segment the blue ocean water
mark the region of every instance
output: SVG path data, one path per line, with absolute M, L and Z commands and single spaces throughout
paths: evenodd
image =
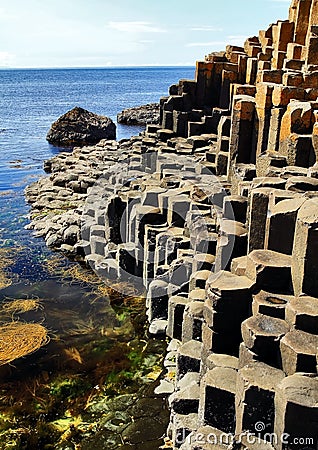
M 29 231 L 25 231 L 24 227 L 28 222 L 27 216 L 29 208 L 24 199 L 23 193 L 25 186 L 43 174 L 43 161 L 55 155 L 59 150 L 47 143 L 45 137 L 51 123 L 67 111 L 77 105 L 96 113 L 108 116 L 116 121 L 116 114 L 125 108 L 158 101 L 161 96 L 167 95 L 168 87 L 182 78 L 194 78 L 194 68 L 184 67 L 176 68 L 118 68 L 96 69 L 50 69 L 28 70 L 0 70 L 0 246 L 23 245 L 31 251 L 41 252 L 45 250 L 40 240 L 35 240 Z M 117 138 L 129 137 L 139 132 L 140 128 L 117 125 Z

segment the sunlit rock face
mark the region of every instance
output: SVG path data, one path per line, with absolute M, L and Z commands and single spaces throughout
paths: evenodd
M 140 106 L 130 108 L 122 110 L 117 116 L 117 121 L 122 124 L 129 125 L 140 125 L 155 124 L 159 124 L 160 116 L 160 109 L 158 103 L 151 103 L 153 104 L 148 104 Z
M 46 137 L 49 143 L 57 146 L 66 147 L 72 147 L 76 145 L 81 146 L 87 144 L 93 144 L 98 142 L 103 139 L 116 139 L 116 126 L 110 118 L 98 115 L 79 107 L 75 107 L 63 115 L 53 123 Z

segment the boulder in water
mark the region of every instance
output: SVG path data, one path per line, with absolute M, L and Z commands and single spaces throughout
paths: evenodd
M 79 107 L 75 107 L 63 115 L 52 124 L 46 138 L 50 144 L 58 146 L 66 147 L 81 146 L 89 144 L 94 144 L 103 139 L 116 139 L 116 126 L 110 118 L 98 115 Z

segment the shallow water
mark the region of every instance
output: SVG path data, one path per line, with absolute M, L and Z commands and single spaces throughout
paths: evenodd
M 194 68 L 176 68 L 86 69 L 4 70 L 0 70 L 0 245 L 6 245 L 13 240 L 25 243 L 30 248 L 34 243 L 29 232 L 23 233 L 23 227 L 28 222 L 26 216 L 29 209 L 24 200 L 23 191 L 26 186 L 43 174 L 43 161 L 55 155 L 61 150 L 48 144 L 45 137 L 52 122 L 67 111 L 77 105 L 96 113 L 109 116 L 115 121 L 118 112 L 125 108 L 158 101 L 161 96 L 167 95 L 168 87 L 182 78 L 194 78 Z M 139 133 L 143 128 L 117 125 L 117 138 L 121 139 Z
M 163 430 L 167 423 L 167 411 L 163 399 L 154 400 L 153 389 L 154 382 L 161 374 L 161 361 L 166 343 L 148 338 L 145 332 L 145 317 L 144 298 L 135 296 L 131 286 L 132 297 L 120 297 L 117 292 L 107 289 L 96 276 L 77 264 L 68 263 L 57 255 L 42 263 L 42 281 L 28 283 L 13 272 L 7 272 L 7 276 L 13 283 L 0 291 L 0 320 L 2 324 L 12 322 L 39 323 L 47 329 L 50 342 L 34 353 L 18 359 L 0 367 L 1 390 L 0 399 L 0 449 L 22 449 L 79 448 L 87 449 L 91 444 L 95 449 L 116 448 L 125 442 L 133 443 L 141 430 L 131 429 L 137 415 L 142 429 L 142 419 L 149 420 L 148 412 L 142 416 L 139 405 L 140 401 L 149 402 L 160 416 Z M 118 412 L 117 403 L 121 398 L 133 410 L 115 426 L 112 421 Z M 18 305 L 17 299 L 35 304 L 33 311 L 6 308 L 14 301 Z M 149 428 L 142 438 L 151 442 L 158 425 Z M 158 438 L 156 445 L 161 444 Z
M 0 449 L 102 449 L 106 448 L 153 449 L 158 447 L 167 424 L 168 414 L 164 400 L 153 397 L 153 387 L 161 372 L 161 361 L 165 346 L 164 342 L 151 339 L 145 333 L 144 299 L 134 293 L 129 297 L 123 298 L 114 291 L 107 290 L 95 276 L 80 266 L 50 252 L 40 240 L 27 230 L 29 208 L 25 201 L 23 193 L 25 186 L 43 175 L 43 161 L 60 151 L 46 143 L 45 136 L 50 124 L 59 116 L 76 105 L 113 118 L 123 108 L 156 101 L 167 92 L 168 86 L 182 78 L 192 78 L 194 70 L 189 68 L 149 69 L 16 70 L 0 70 L 0 287 L 0 325 L 14 321 L 43 324 L 51 341 L 36 352 L 0 367 Z M 118 126 L 118 138 L 128 137 L 139 132 L 141 128 Z M 20 303 L 21 310 L 9 307 L 17 299 Z M 23 311 L 32 301 L 35 306 L 33 310 Z

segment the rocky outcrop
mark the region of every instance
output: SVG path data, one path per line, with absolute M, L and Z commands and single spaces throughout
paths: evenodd
M 160 125 L 149 125 L 142 135 L 118 143 L 104 142 L 99 147 L 76 149 L 73 155 L 61 154 L 46 164 L 50 180 L 34 183 L 27 193 L 33 212 L 32 226 L 52 243 L 51 235 L 59 236 L 55 248 L 63 249 L 68 238 L 68 249 L 79 255 L 105 280 L 123 280 L 141 284 L 147 291 L 146 303 L 151 334 L 170 338 L 165 364 L 166 375 L 157 392 L 169 396 L 171 418 L 165 447 L 184 450 L 223 449 L 252 450 L 316 450 L 318 441 L 318 359 L 318 257 L 317 143 L 318 127 L 317 78 L 318 36 L 317 32 L 318 4 L 315 0 L 293 0 L 288 21 L 280 21 L 246 41 L 244 47 L 228 46 L 225 52 L 211 54 L 197 64 L 195 80 L 180 80 L 160 102 Z M 72 217 L 78 217 L 77 228 L 71 223 L 66 231 L 66 219 L 50 209 L 64 196 L 73 202 Z M 120 155 L 129 156 L 126 163 Z
M 81 237 L 80 226 L 88 189 L 93 186 L 106 169 L 125 156 L 125 149 L 118 149 L 117 141 L 101 141 L 95 146 L 91 147 L 75 147 L 72 153 L 62 152 L 44 163 L 44 170 L 51 175 L 43 178 L 27 187 L 25 193 L 27 200 L 32 205 L 31 224 L 27 227 L 35 230 L 36 236 L 44 238 L 48 247 L 75 257 L 80 252 L 76 246 Z
M 52 124 L 46 138 L 50 144 L 62 147 L 71 147 L 97 143 L 103 139 L 116 139 L 116 126 L 110 118 L 98 115 L 79 107 L 75 107 L 63 115 Z
M 140 106 L 129 108 L 124 110 L 117 115 L 117 119 L 118 123 L 128 125 L 140 125 L 155 124 L 159 124 L 160 115 L 160 111 L 159 104 L 155 103 L 151 103 L 153 104 L 148 104 Z

